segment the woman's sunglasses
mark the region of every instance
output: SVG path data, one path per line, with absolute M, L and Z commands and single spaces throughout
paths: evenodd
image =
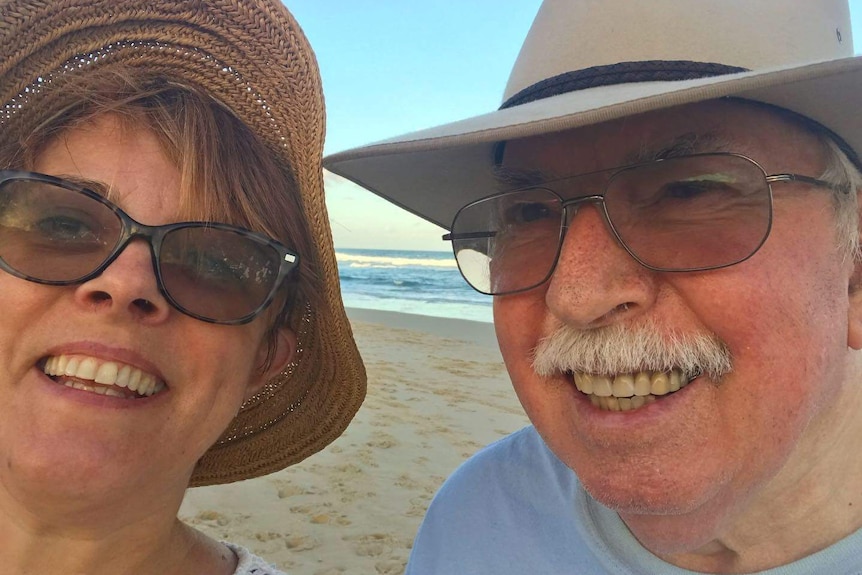
M 132 240 L 139 238 L 149 242 L 158 288 L 169 303 L 181 312 L 203 321 L 221 324 L 242 324 L 250 322 L 270 304 L 288 274 L 298 266 L 300 256 L 280 243 L 261 234 L 231 225 L 206 222 L 185 222 L 156 226 L 143 225 L 99 194 L 80 185 L 47 175 L 18 171 L 0 171 L 0 267 L 16 277 L 46 285 L 70 285 L 83 283 L 101 274 Z

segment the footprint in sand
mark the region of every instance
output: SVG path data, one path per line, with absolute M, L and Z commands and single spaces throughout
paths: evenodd
M 267 542 L 284 537 L 280 534 L 275 532 L 258 532 L 253 535 L 255 539 L 261 542 Z
M 277 490 L 277 495 L 279 499 L 285 499 L 297 495 L 303 494 L 304 490 L 297 486 L 284 483 L 280 485 Z
M 340 474 L 347 475 L 352 477 L 364 473 L 362 467 L 352 463 L 346 463 L 333 466 L 332 470 Z
M 203 510 L 194 517 L 196 521 L 214 523 L 220 526 L 226 526 L 231 522 L 231 518 L 217 511 L 211 510 Z
M 358 459 L 364 466 L 369 467 L 373 467 L 375 468 L 380 466 L 374 461 L 373 453 L 371 449 L 364 448 L 357 450 L 356 455 Z
M 319 509 L 311 510 L 308 514 L 308 519 L 310 523 L 320 525 L 337 525 L 344 526 L 349 525 L 353 522 L 343 514 L 338 514 L 325 510 L 332 505 L 329 503 L 322 505 Z
M 408 473 L 403 473 L 395 480 L 394 484 L 397 486 L 412 490 L 420 487 L 420 484 L 412 477 Z
M 404 571 L 407 561 L 394 559 L 389 560 L 379 561 L 375 563 L 375 569 L 378 574 L 383 575 L 401 575 Z
M 392 548 L 394 540 L 393 536 L 383 533 L 374 533 L 343 538 L 346 540 L 355 541 L 354 547 L 356 555 L 366 557 L 378 557 L 384 555 L 391 555 Z
M 319 545 L 318 541 L 313 538 L 306 536 L 293 536 L 285 539 L 285 546 L 290 550 L 298 552 L 315 549 Z
M 375 431 L 371 436 L 371 440 L 366 443 L 367 446 L 376 448 L 387 449 L 400 445 L 395 437 L 385 432 Z

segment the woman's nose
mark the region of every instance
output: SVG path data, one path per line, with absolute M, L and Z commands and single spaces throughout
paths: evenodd
M 135 320 L 151 323 L 162 321 L 170 314 L 170 305 L 161 292 L 158 286 L 151 248 L 145 240 L 136 239 L 127 244 L 119 254 L 100 275 L 76 287 L 76 301 L 96 311 L 129 317 Z

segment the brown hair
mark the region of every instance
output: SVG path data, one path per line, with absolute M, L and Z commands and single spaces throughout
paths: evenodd
M 284 163 L 260 138 L 225 107 L 195 86 L 172 81 L 168 75 L 155 75 L 132 68 L 112 67 L 86 74 L 71 74 L 55 80 L 50 90 L 63 93 L 66 103 L 57 113 L 46 119 L 21 142 L 0 142 L 0 167 L 29 169 L 45 146 L 62 132 L 107 113 L 116 113 L 127 127 L 143 127 L 152 131 L 160 141 L 166 154 L 181 174 L 180 205 L 182 219 L 223 222 L 261 232 L 282 242 L 300 255 L 300 269 L 269 313 L 272 320 L 269 336 L 272 343 L 275 329 L 286 324 L 296 326 L 307 306 L 314 308 L 320 291 L 309 231 L 292 167 Z

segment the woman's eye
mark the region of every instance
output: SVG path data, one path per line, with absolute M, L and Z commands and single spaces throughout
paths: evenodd
M 45 217 L 35 222 L 33 228 L 44 236 L 57 241 L 85 241 L 98 239 L 98 234 L 85 222 L 79 219 L 73 217 L 58 215 L 59 216 Z
M 224 257 L 220 257 L 216 255 L 207 255 L 199 259 L 199 268 L 205 275 L 226 280 L 247 280 L 250 275 L 250 271 L 248 267 L 241 262 L 230 260 Z

